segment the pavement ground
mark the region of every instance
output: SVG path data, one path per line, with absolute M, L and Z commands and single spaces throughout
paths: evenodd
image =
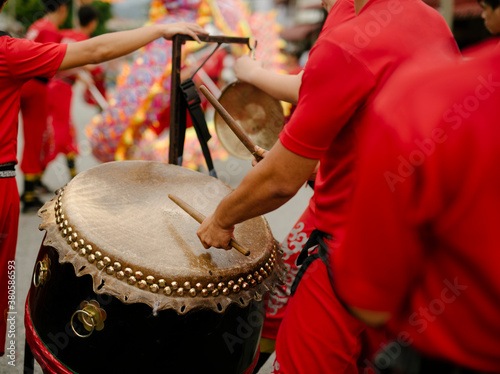
M 11 360 L 5 355 L 0 358 L 0 374 L 22 374 L 24 357 L 24 308 L 26 297 L 32 281 L 32 273 L 44 233 L 37 229 L 42 220 L 34 213 L 20 215 L 19 232 L 16 259 L 16 303 L 15 360 Z M 85 127 L 97 112 L 96 108 L 85 103 L 82 98 L 83 88 L 77 84 L 74 89 L 73 102 L 73 117 L 77 130 L 81 154 L 77 159 L 77 171 L 83 171 L 100 164 L 91 154 L 89 145 L 84 133 Z M 275 238 L 281 242 L 286 236 L 307 205 L 312 193 L 312 189 L 304 187 L 299 191 L 297 195 L 283 206 L 275 211 L 265 215 Z M 70 179 L 69 173 L 65 164 L 65 158 L 60 155 L 54 162 L 50 164 L 44 176 L 43 182 L 50 188 L 54 190 L 66 184 Z M 251 162 L 230 157 L 226 162 L 215 161 L 216 171 L 225 170 L 227 164 L 231 162 L 231 170 L 239 170 L 238 174 L 231 173 L 229 181 L 225 180 L 231 187 L 236 187 L 251 168 Z M 271 362 L 267 362 L 258 374 L 267 374 L 271 372 Z M 22 126 L 20 126 L 18 148 L 22 152 L 23 143 Z M 18 171 L 17 181 L 21 192 L 23 188 L 22 176 Z M 34 374 L 43 374 L 36 362 Z M 54 194 L 44 195 L 45 200 L 50 200 Z M 208 112 L 207 119 L 212 118 Z M 236 163 L 239 168 L 233 168 Z

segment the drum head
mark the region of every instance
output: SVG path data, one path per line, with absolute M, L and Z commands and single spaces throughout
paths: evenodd
M 237 81 L 224 88 L 219 99 L 220 103 L 241 127 L 245 133 L 253 143 L 268 150 L 274 145 L 284 124 L 284 118 L 283 109 L 280 102 L 258 88 L 248 83 Z M 231 154 L 236 157 L 242 159 L 251 159 L 253 157 L 226 123 L 222 117 L 216 112 L 214 119 L 215 128 L 219 139 L 224 148 Z
M 222 198 L 232 191 L 231 187 L 212 177 L 178 166 L 146 161 L 123 161 L 104 164 L 79 174 L 51 201 L 40 210 L 39 214 L 43 219 L 42 229 L 48 231 L 44 245 L 55 247 L 59 254 L 60 262 L 72 262 L 77 275 L 90 274 L 94 280 L 94 292 L 112 294 L 125 303 L 143 302 L 158 309 L 172 308 L 181 314 L 198 307 L 209 308 L 221 312 L 232 302 L 245 305 L 272 289 L 281 276 L 281 265 L 269 226 L 263 217 L 258 217 L 235 226 L 235 239 L 252 252 L 247 257 L 235 250 L 204 249 L 196 234 L 199 224 L 167 197 L 173 193 L 206 216 L 212 213 Z

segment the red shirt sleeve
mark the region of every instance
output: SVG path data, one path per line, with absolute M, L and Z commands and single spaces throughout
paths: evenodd
M 368 310 L 395 312 L 400 308 L 412 283 L 416 281 L 424 259 L 424 254 L 415 226 L 420 224 L 413 213 L 418 202 L 414 181 L 418 178 L 418 171 L 402 176 L 398 174 L 400 163 L 400 155 L 404 154 L 398 135 L 392 130 L 373 121 L 362 148 L 357 169 L 357 184 L 348 221 L 349 223 L 343 244 L 333 255 L 333 271 L 336 290 L 343 301 L 348 305 Z
M 56 43 L 38 43 L 23 39 L 10 38 L 7 45 L 8 53 L 8 64 L 10 72 L 15 79 L 29 79 L 35 77 L 42 77 L 51 78 L 58 70 L 62 62 L 66 52 L 67 45 Z
M 371 72 L 352 54 L 326 38 L 318 41 L 317 45 L 312 50 L 304 72 L 297 107 L 290 121 L 280 135 L 280 141 L 287 149 L 301 156 L 318 160 L 330 146 L 332 141 L 366 99 L 374 86 L 375 80 Z

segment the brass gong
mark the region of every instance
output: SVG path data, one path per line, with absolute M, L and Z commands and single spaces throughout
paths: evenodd
M 241 127 L 245 133 L 253 143 L 268 150 L 275 144 L 284 125 L 284 116 L 283 109 L 279 101 L 253 85 L 245 82 L 237 81 L 230 84 L 224 88 L 219 99 L 220 103 Z M 216 111 L 214 119 L 215 128 L 219 139 L 224 148 L 232 155 L 238 158 L 251 160 L 253 157 L 229 127 L 221 116 Z

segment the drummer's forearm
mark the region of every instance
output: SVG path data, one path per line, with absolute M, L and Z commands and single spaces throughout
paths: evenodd
M 222 200 L 214 214 L 214 218 L 221 228 L 227 229 L 248 219 L 268 213 L 280 207 L 293 197 L 306 181 L 317 164 L 317 160 L 307 159 L 294 154 L 282 146 L 278 141 L 266 158 L 248 173 L 235 191 Z
M 280 207 L 293 197 L 296 192 L 287 194 L 283 194 L 269 189 L 267 185 L 263 185 L 256 189 L 242 186 L 239 190 L 235 191 L 223 200 L 222 200 L 214 214 L 214 219 L 222 229 L 228 229 L 241 222 L 270 212 Z

